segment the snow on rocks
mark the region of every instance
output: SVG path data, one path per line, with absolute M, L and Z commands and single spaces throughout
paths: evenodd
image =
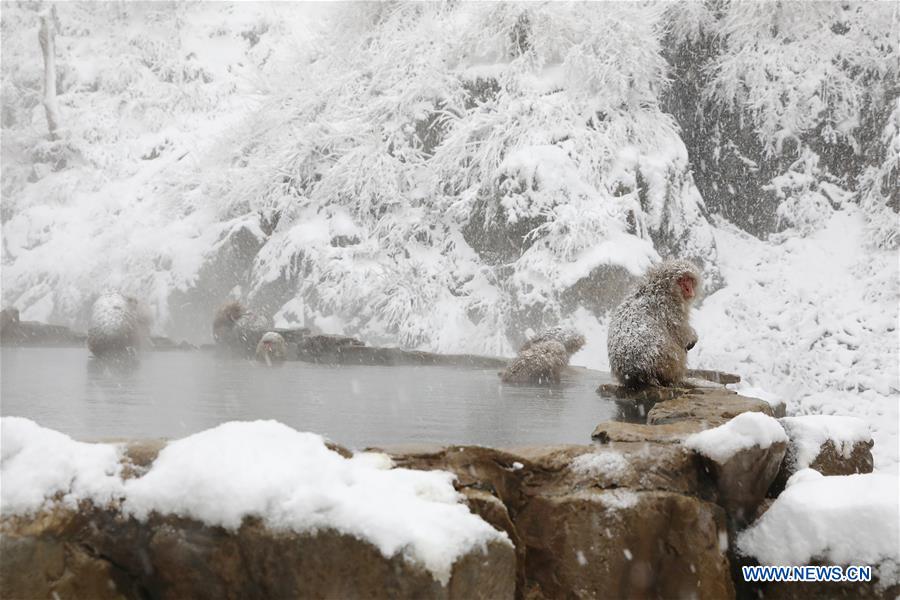
M 734 522 L 741 524 L 752 520 L 779 470 L 785 453 L 788 439 L 783 429 L 776 419 L 758 412 L 746 412 L 738 415 L 723 425 L 691 435 L 683 443 L 686 448 L 693 450 L 704 457 L 705 465 L 716 483 L 720 502 Z
M 817 458 L 824 444 L 831 442 L 843 457 L 849 458 L 855 444 L 862 443 L 871 443 L 872 436 L 864 420 L 854 417 L 827 415 L 807 415 L 796 417 L 787 417 L 780 420 L 790 439 L 796 467 L 798 471 L 807 468 Z
M 118 446 L 78 442 L 59 432 L 41 427 L 30 420 L 17 417 L 1 417 L 0 428 L 0 507 L 3 515 L 27 515 L 39 511 L 48 500 L 55 498 L 67 506 L 73 506 L 80 500 L 86 499 L 104 505 L 121 494 L 120 461 L 121 453 Z
M 168 444 L 143 476 L 125 481 L 120 477 L 119 446 L 81 443 L 25 419 L 4 417 L 2 446 L 3 516 L 35 512 L 58 493 L 69 503 L 84 499 L 102 504 L 119 498 L 122 511 L 144 521 L 155 513 L 192 518 L 212 526 L 236 530 L 245 517 L 259 517 L 268 528 L 302 533 L 330 529 L 374 544 L 387 559 L 399 553 L 429 570 L 435 579 L 446 585 L 456 558 L 494 542 L 509 544 L 508 538 L 469 511 L 452 485 L 453 475 L 443 471 L 416 471 L 392 467 L 385 455 L 363 454 L 347 459 L 326 447 L 322 436 L 296 431 L 275 421 L 231 422 Z
M 628 462 L 619 452 L 604 451 L 579 455 L 572 460 L 571 465 L 572 470 L 580 474 L 592 476 L 596 476 L 605 474 L 615 476 L 622 475 L 628 467 Z
M 872 437 L 867 423 L 860 418 L 829 415 L 807 415 L 795 417 L 787 417 L 780 420 L 790 439 L 784 461 L 769 494 L 773 496 L 783 490 L 788 479 L 795 473 L 807 468 L 812 468 L 825 475 L 844 475 L 872 472 L 874 463 L 871 449 L 873 445 Z
M 684 441 L 685 446 L 719 463 L 725 463 L 739 452 L 755 447 L 766 449 L 776 443 L 786 443 L 788 439 L 784 430 L 777 420 L 764 414 L 756 412 L 747 412 L 739 415 L 721 426 L 692 435 Z
M 795 474 L 788 482 L 785 490 L 755 524 L 737 536 L 737 547 L 741 553 L 753 557 L 763 564 L 776 565 L 800 565 L 818 561 L 824 564 L 855 565 L 880 565 L 881 584 L 897 583 L 897 567 L 900 563 L 900 508 L 898 504 L 898 477 L 892 474 L 878 473 L 826 477 L 810 468 Z

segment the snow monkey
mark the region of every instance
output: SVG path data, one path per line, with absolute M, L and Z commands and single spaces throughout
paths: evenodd
M 287 355 L 287 346 L 285 340 L 280 334 L 271 331 L 264 334 L 260 340 L 256 348 L 256 360 L 263 362 L 270 366 L 283 363 Z
M 93 304 L 87 338 L 87 347 L 97 357 L 133 357 L 144 341 L 149 337 L 150 317 L 135 299 L 113 291 L 102 293 Z
M 501 375 L 502 381 L 509 383 L 544 383 L 559 382 L 562 369 L 567 366 L 571 355 L 579 351 L 585 343 L 585 337 L 574 329 L 557 326 L 543 331 L 523 344 L 516 359 Z
M 238 351 L 249 357 L 254 352 L 261 337 L 271 326 L 269 319 L 248 310 L 237 301 L 231 301 L 219 308 L 215 315 L 213 323 L 213 335 L 215 343 L 219 346 L 223 346 L 233 351 Z
M 560 381 L 560 374 L 563 368 L 568 364 L 569 354 L 564 344 L 556 340 L 549 339 L 532 343 L 527 349 L 523 349 L 507 369 L 500 374 L 503 383 L 555 383 Z
M 573 329 L 560 326 L 555 326 L 544 331 L 524 343 L 519 352 L 521 352 L 528 349 L 535 344 L 542 342 L 551 340 L 560 342 L 564 345 L 569 356 L 573 355 L 583 347 L 586 341 L 584 336 Z
M 636 289 L 630 293 L 612 315 L 608 334 L 608 354 L 612 373 L 621 384 L 630 387 L 673 384 L 682 379 L 686 370 L 687 351 L 697 343 L 697 334 L 689 323 L 690 306 L 701 284 L 700 270 L 693 264 L 684 260 L 668 260 L 650 267 Z

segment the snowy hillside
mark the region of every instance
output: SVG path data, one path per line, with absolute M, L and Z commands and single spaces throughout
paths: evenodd
M 19 307 L 23 317 L 84 327 L 91 302 L 103 289 L 116 288 L 144 299 L 155 314 L 156 331 L 207 342 L 213 307 L 238 297 L 285 325 L 297 324 L 385 343 L 441 351 L 509 354 L 535 329 L 566 322 L 581 327 L 589 341 L 573 362 L 606 370 L 606 316 L 636 276 L 661 255 L 690 258 L 703 266 L 709 294 L 693 318 L 701 340 L 690 359 L 693 366 L 740 372 L 750 388 L 785 399 L 791 412 L 858 414 L 874 429 L 879 469 L 897 462 L 898 361 L 897 176 L 900 157 L 896 3 L 676 3 L 493 4 L 61 3 L 47 20 L 56 32 L 56 77 L 61 128 L 51 140 L 42 104 L 44 68 L 38 37 L 41 5 L 2 5 L 2 304 Z

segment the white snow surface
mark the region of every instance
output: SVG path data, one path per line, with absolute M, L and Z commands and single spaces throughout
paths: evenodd
M 691 435 L 684 440 L 683 445 L 721 464 L 727 461 L 740 451 L 754 447 L 765 449 L 778 442 L 787 442 L 788 438 L 778 420 L 762 413 L 754 412 L 746 412 L 738 415 L 723 425 Z
M 780 422 L 790 439 L 795 451 L 794 459 L 797 470 L 806 469 L 819 453 L 820 448 L 830 440 L 839 453 L 848 459 L 855 443 L 870 441 L 871 435 L 868 425 L 860 418 L 831 415 L 805 415 L 801 416 L 781 418 Z
M 721 271 L 727 285 L 703 300 L 691 320 L 700 340 L 689 354 L 689 366 L 738 373 L 743 377 L 738 392 L 744 387 L 758 388 L 748 395 L 762 396 L 760 388 L 773 397 L 785 401 L 788 415 L 827 414 L 855 416 L 867 422 L 875 442 L 873 449 L 876 469 L 896 473 L 898 466 L 898 425 L 900 418 L 900 347 L 898 343 L 898 305 L 900 298 L 897 251 L 872 249 L 868 244 L 870 233 L 861 210 L 849 205 L 831 215 L 822 228 L 804 237 L 791 232 L 764 242 L 720 221 L 715 231 Z
M 327 528 L 368 541 L 389 558 L 399 553 L 428 569 L 438 581 L 447 584 L 454 560 L 469 552 L 484 548 L 489 541 L 509 542 L 505 533 L 499 532 L 468 510 L 452 485 L 454 476 L 448 472 L 394 469 L 390 459 L 384 454 L 362 453 L 348 459 L 327 448 L 321 435 L 296 431 L 275 421 L 231 422 L 167 444 L 146 474 L 136 479 L 122 480 L 118 463 L 119 445 L 81 443 L 26 419 L 2 417 L 2 514 L 32 514 L 58 493 L 69 505 L 84 498 L 102 504 L 120 498 L 123 512 L 144 520 L 152 513 L 173 514 L 236 530 L 246 516 L 260 517 L 270 529 L 309 532 Z
M 120 467 L 120 449 L 113 445 L 84 443 L 76 441 L 62 433 L 41 427 L 30 420 L 17 417 L 1 417 L 0 423 L 0 510 L 4 514 L 28 514 L 39 510 L 48 499 L 56 498 L 66 506 L 74 507 L 80 499 L 88 499 L 100 504 L 106 504 L 118 496 L 121 490 Z
M 758 521 L 738 536 L 737 546 L 741 553 L 754 557 L 763 564 L 778 565 L 796 565 L 819 561 L 825 564 L 856 565 L 878 565 L 882 585 L 897 582 L 897 567 L 900 563 L 900 537 L 898 513 L 898 477 L 892 474 L 878 473 L 827 477 L 811 469 L 804 469 L 791 477 L 785 490 Z
M 578 473 L 591 476 L 608 475 L 614 476 L 622 474 L 627 468 L 628 463 L 620 453 L 609 451 L 598 452 L 583 454 L 576 457 L 572 460 L 570 465 L 573 470 Z

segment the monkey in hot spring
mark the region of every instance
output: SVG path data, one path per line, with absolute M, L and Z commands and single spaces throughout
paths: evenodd
M 586 341 L 584 336 L 575 330 L 557 326 L 546 330 L 529 340 L 521 347 L 518 355 L 500 376 L 504 383 L 535 383 L 539 384 L 558 383 L 562 372 L 568 364 L 570 357 L 581 349 Z
M 650 267 L 634 291 L 632 291 L 612 314 L 608 338 L 608 350 L 611 372 L 622 385 L 633 388 L 650 385 L 668 385 L 679 382 L 686 373 L 687 352 L 697 343 L 697 335 L 689 322 L 690 309 L 702 283 L 700 270 L 687 260 L 667 260 Z

